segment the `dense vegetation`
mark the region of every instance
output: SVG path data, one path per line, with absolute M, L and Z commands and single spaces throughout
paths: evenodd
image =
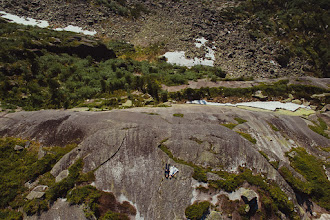
M 330 15 L 329 11 L 330 3 L 326 0 L 300 0 L 286 1 L 280 0 L 276 1 L 260 0 L 250 0 L 246 1 L 242 1 L 238 7 L 229 8 L 225 8 L 221 13 L 224 20 L 233 20 L 242 21 L 246 19 L 250 20 L 246 27 L 250 30 L 250 35 L 252 39 L 270 36 L 286 45 L 286 49 L 278 51 L 277 61 L 282 66 L 286 66 L 292 57 L 296 56 L 305 58 L 314 68 L 311 70 L 305 70 L 312 72 L 317 76 L 330 77 L 330 50 L 329 43 L 330 39 L 329 35 Z
M 59 198 L 67 198 L 70 204 L 84 204 L 84 210 L 86 217 L 95 217 L 102 219 L 111 219 L 117 217 L 116 219 L 129 219 L 128 215 L 135 215 L 137 210 L 128 202 L 119 203 L 116 199 L 113 194 L 100 191 L 88 184 L 95 180 L 93 172 L 86 173 L 82 173 L 82 169 L 83 163 L 82 159 L 78 159 L 73 165 L 69 167 L 69 175 L 59 182 L 55 183 L 55 179 L 49 172 L 55 163 L 64 155 L 78 145 L 72 144 L 62 147 L 43 147 L 47 154 L 39 160 L 38 157 L 39 144 L 34 142 L 31 143 L 26 140 L 9 138 L 0 138 L 0 155 L 1 159 L 0 164 L 0 219 L 22 219 L 23 215 L 18 209 L 23 208 L 23 211 L 28 215 L 38 214 L 49 209 L 50 205 Z M 30 191 L 25 185 L 26 182 L 31 183 L 38 179 L 38 184 L 49 186 L 42 198 L 28 200 L 25 198 Z M 23 146 L 23 148 L 18 150 L 17 146 Z
M 289 169 L 285 167 L 280 167 L 280 172 L 286 180 L 298 193 L 307 195 L 311 197 L 313 201 L 317 202 L 321 206 L 330 211 L 330 184 L 324 171 L 323 165 L 325 164 L 314 156 L 307 153 L 305 149 L 301 148 L 296 148 L 289 151 L 292 153 L 287 153 L 292 167 L 306 179 L 306 181 L 303 181 L 293 176 L 293 175 Z M 330 166 L 327 163 L 326 166 Z
M 202 201 L 204 202 L 197 202 L 189 206 L 185 209 L 185 214 L 188 219 L 195 220 L 203 219 L 209 212 L 209 208 L 211 204 L 207 201 Z
M 144 60 L 140 62 L 132 59 L 103 59 L 91 56 L 81 57 L 71 52 L 84 43 L 75 35 L 64 32 L 58 32 L 49 30 L 10 24 L 0 20 L 0 44 L 2 49 L 0 53 L 0 98 L 3 108 L 13 108 L 19 106 L 26 110 L 31 110 L 45 108 L 69 108 L 79 105 L 87 99 L 102 98 L 105 106 L 116 106 L 121 103 L 120 96 L 129 95 L 134 91 L 139 91 L 144 94 L 149 94 L 157 101 L 167 101 L 167 93 L 161 91 L 161 84 L 172 85 L 186 84 L 189 80 L 194 80 L 205 77 L 215 77 L 219 79 L 225 77 L 225 73 L 219 68 L 213 67 L 197 66 L 190 69 L 169 64 L 164 61 L 149 62 Z M 109 42 L 109 47 L 113 47 L 115 51 L 122 48 L 129 48 L 131 46 L 119 43 Z M 134 56 L 135 49 L 127 49 L 128 56 Z M 48 45 L 56 43 L 59 52 Z M 97 47 L 101 43 L 95 43 Z
M 33 214 L 39 211 L 38 207 L 43 210 L 48 208 L 48 204 L 43 203 L 38 200 L 33 200 L 27 204 L 24 200 L 25 195 L 26 196 L 28 191 L 24 184 L 29 181 L 31 183 L 39 178 L 40 182 L 43 182 L 53 165 L 65 154 L 75 147 L 75 144 L 69 145 L 63 148 L 59 147 L 53 147 L 45 149 L 47 153 L 42 159 L 38 160 L 38 153 L 39 147 L 37 143 L 27 144 L 28 148 L 24 148 L 28 141 L 15 138 L 0 138 L 0 159 L 1 157 L 0 166 L 0 209 L 4 209 L 6 210 L 1 211 L 0 215 L 18 215 L 15 213 L 4 208 L 10 207 L 16 209 L 24 205 L 25 209 L 29 214 Z M 15 146 L 24 146 L 22 147 L 25 149 L 15 150 Z

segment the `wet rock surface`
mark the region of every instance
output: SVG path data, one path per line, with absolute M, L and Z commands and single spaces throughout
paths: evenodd
M 297 204 L 293 190 L 284 180 L 278 172 L 258 151 L 263 150 L 270 158 L 288 163 L 287 158 L 283 155 L 293 147 L 299 146 L 305 148 L 313 154 L 324 158 L 330 155 L 314 146 L 330 146 L 329 140 L 315 133 L 308 128 L 307 124 L 302 118 L 267 112 L 250 111 L 237 108 L 210 106 L 174 105 L 170 108 L 138 108 L 105 112 L 78 112 L 58 110 L 51 110 L 35 112 L 22 112 L 4 115 L 0 119 L 0 135 L 15 136 L 37 140 L 46 145 L 63 145 L 74 142 L 79 145 L 60 160 L 53 168 L 51 174 L 56 177 L 64 171 L 79 158 L 83 158 L 84 163 L 83 172 L 95 170 L 96 181 L 93 183 L 98 189 L 112 192 L 119 200 L 128 201 L 137 208 L 137 216 L 147 219 L 163 219 L 184 218 L 184 210 L 192 201 L 195 180 L 192 179 L 193 168 L 173 161 L 159 148 L 160 142 L 169 148 L 174 156 L 183 160 L 205 167 L 211 167 L 215 170 L 219 168 L 229 172 L 235 172 L 239 166 L 244 166 L 256 172 L 261 173 L 276 181 L 280 186 L 293 200 Z M 257 140 L 257 144 L 252 144 L 234 131 L 219 124 L 227 122 L 235 122 L 234 117 L 239 117 L 248 121 L 234 128 L 250 134 Z M 166 162 L 175 166 L 181 171 L 172 179 L 167 179 L 163 176 Z M 281 130 L 276 132 L 269 126 L 269 121 Z M 173 117 L 175 113 L 183 114 L 183 117 Z M 45 126 L 48 121 L 55 122 L 50 126 Z M 75 130 L 79 130 L 81 135 L 76 135 Z M 65 208 L 67 203 L 59 202 Z M 53 208 L 47 214 L 56 212 Z M 330 117 L 324 113 L 321 117 Z

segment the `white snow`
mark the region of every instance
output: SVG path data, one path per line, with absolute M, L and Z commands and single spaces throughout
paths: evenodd
M 122 203 L 125 201 L 129 202 L 132 206 L 134 206 L 137 212 L 136 213 L 135 220 L 144 220 L 144 217 L 141 216 L 141 214 L 137 208 L 136 203 L 135 205 L 132 201 L 128 200 L 128 199 L 125 195 L 121 194 L 118 199 L 119 202 Z
M 26 18 L 18 16 L 2 11 L 0 11 L 0 17 L 7 19 L 11 22 L 26 25 L 30 25 L 37 26 L 41 28 L 45 28 L 49 27 L 49 25 L 48 21 L 42 20 L 38 20 L 31 18 Z M 92 31 L 84 30 L 81 28 L 77 26 L 70 25 L 64 28 L 57 28 L 53 30 L 60 31 L 68 31 L 85 34 L 86 35 L 90 35 L 92 36 L 96 34 L 97 33 L 96 31 Z
M 197 43 L 196 41 L 195 45 L 198 49 L 199 48 L 204 45 L 205 45 L 205 43 L 209 40 L 207 40 L 203 37 L 200 38 L 198 38 L 196 39 Z
M 17 16 L 3 11 L 0 11 L 1 17 L 7 19 L 11 22 L 12 22 L 25 25 L 30 25 L 37 26 L 41 28 L 45 28 L 49 26 L 49 23 L 47 21 L 43 20 L 38 20 L 31 18 L 26 18 Z
M 81 28 L 77 26 L 70 25 L 64 28 L 57 28 L 53 30 L 60 31 L 69 31 L 77 33 L 82 33 L 86 35 L 90 35 L 92 36 L 96 34 L 97 33 L 96 31 L 92 31 L 84 30 Z
M 197 65 L 199 65 L 214 66 L 215 54 L 214 48 L 215 49 L 217 48 L 213 45 L 212 48 L 208 47 L 206 47 L 207 51 L 205 58 L 197 58 L 189 59 L 185 57 L 185 53 L 184 51 L 180 51 L 168 52 L 164 54 L 168 61 L 166 62 L 173 64 L 181 65 L 182 66 L 191 67 Z M 204 44 L 209 40 L 207 40 L 203 37 L 201 38 L 197 38 L 195 44 L 195 46 L 199 48 L 206 45 Z
M 204 100 L 195 100 L 193 101 L 187 101 L 188 104 L 199 104 L 204 105 L 223 106 L 231 106 L 235 107 L 240 106 L 244 106 L 257 108 L 269 110 L 274 111 L 277 109 L 283 109 L 291 111 L 295 111 L 300 108 L 310 109 L 310 107 L 308 106 L 300 105 L 293 103 L 282 103 L 278 101 L 274 101 L 262 102 L 261 101 L 257 102 L 244 102 L 235 104 L 227 103 L 222 103 L 208 102 Z

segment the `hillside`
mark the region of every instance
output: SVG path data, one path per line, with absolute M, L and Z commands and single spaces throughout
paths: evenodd
M 0 219 L 125 219 L 304 219 L 330 219 L 330 128 L 329 27 L 330 19 L 328 1 L 319 0 L 269 1 L 208 1 L 160 0 L 156 1 L 124 0 L 7 0 L 0 3 Z M 47 28 L 17 24 L 3 17 L 3 11 L 26 17 L 45 20 Z M 62 30 L 70 25 L 87 30 L 90 35 Z M 179 169 L 173 178 L 167 178 L 167 169 Z

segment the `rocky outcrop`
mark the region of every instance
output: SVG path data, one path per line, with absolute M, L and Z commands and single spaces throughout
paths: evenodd
M 96 179 L 93 185 L 102 190 L 112 192 L 119 201 L 128 201 L 135 206 L 138 216 L 145 219 L 165 219 L 184 218 L 184 209 L 193 202 L 194 192 L 193 168 L 184 164 L 177 163 L 171 159 L 158 147 L 162 142 L 175 157 L 194 164 L 205 167 L 212 167 L 212 171 L 223 170 L 230 172 L 236 172 L 239 166 L 247 167 L 257 173 L 261 173 L 277 182 L 280 186 L 297 205 L 294 192 L 277 171 L 258 151 L 262 150 L 272 158 L 287 160 L 284 153 L 294 146 L 305 147 L 309 152 L 326 157 L 329 153 L 320 151 L 315 146 L 330 146 L 329 140 L 317 134 L 310 130 L 304 120 L 299 117 L 288 116 L 271 113 L 250 111 L 237 108 L 210 106 L 175 105 L 170 108 L 137 108 L 104 112 L 79 112 L 56 110 L 51 110 L 35 112 L 21 112 L 5 115 L 0 118 L 0 134 L 38 140 L 45 145 L 62 145 L 74 142 L 79 146 L 63 157 L 53 168 L 51 174 L 56 177 L 64 171 L 79 158 L 83 158 L 84 163 L 83 172 L 94 171 Z M 236 127 L 240 130 L 250 134 L 257 139 L 257 143 L 253 144 L 234 131 L 219 124 L 226 122 L 235 122 L 234 117 L 239 117 L 248 121 Z M 165 179 L 164 174 L 164 168 L 166 163 L 176 166 L 180 171 L 174 179 Z M 269 121 L 282 131 L 275 131 L 269 126 Z M 175 113 L 180 113 L 184 117 L 173 117 Z M 210 174 L 207 178 L 214 178 Z

